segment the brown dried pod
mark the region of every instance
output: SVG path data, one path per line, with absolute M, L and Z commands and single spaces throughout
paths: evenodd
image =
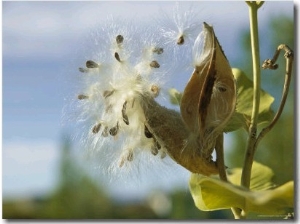
M 222 133 L 223 129 L 235 110 L 236 98 L 236 90 L 235 81 L 229 64 L 216 38 L 212 27 L 204 23 L 204 47 L 202 55 L 202 60 L 197 65 L 184 91 L 180 105 L 181 115 L 177 112 L 161 106 L 151 98 L 147 97 L 142 105 L 147 120 L 146 125 L 149 131 L 164 149 L 171 158 L 191 172 L 206 175 L 218 174 L 218 170 L 216 162 L 212 160 L 211 154 L 215 146 L 217 136 Z

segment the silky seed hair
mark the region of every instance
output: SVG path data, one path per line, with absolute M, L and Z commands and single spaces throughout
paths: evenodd
M 101 164 L 106 171 L 114 173 L 119 173 L 121 168 L 125 173 L 134 166 L 138 166 L 139 162 L 139 158 L 147 155 L 148 162 L 160 161 L 167 156 L 164 149 L 147 129 L 145 124 L 147 119 L 144 114 L 142 106 L 147 98 L 155 98 L 161 96 L 161 84 L 164 84 L 170 69 L 165 66 L 166 61 L 170 61 L 171 54 L 164 50 L 164 47 L 160 39 L 153 32 L 142 30 L 140 34 L 133 26 L 121 26 L 121 21 L 104 26 L 94 34 L 95 40 L 95 53 L 85 60 L 85 67 L 79 67 L 79 71 L 86 74 L 78 74 L 82 81 L 82 85 L 81 92 L 77 98 L 81 112 L 77 122 L 88 123 L 89 130 L 82 135 L 82 142 L 97 155 L 102 155 L 110 161 L 105 162 Z

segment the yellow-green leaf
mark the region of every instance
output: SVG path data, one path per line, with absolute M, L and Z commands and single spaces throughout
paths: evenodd
M 244 72 L 236 68 L 233 68 L 232 71 L 236 80 L 237 84 L 237 101 L 236 110 L 228 124 L 226 128 L 225 127 L 225 132 L 233 131 L 242 127 L 247 127 L 250 123 L 250 118 L 252 113 L 253 99 L 253 82 L 247 78 Z M 268 93 L 261 89 L 260 94 L 260 103 L 258 121 L 260 123 L 270 121 L 273 115 L 273 111 L 271 109 L 271 105 L 274 101 L 274 98 Z
M 251 186 L 254 190 L 252 191 L 236 185 L 239 179 L 240 171 L 239 169 L 233 170 L 233 174 L 229 176 L 230 181 L 234 181 L 234 184 L 222 181 L 219 179 L 196 174 L 191 174 L 190 185 L 190 190 L 196 206 L 201 210 L 208 211 L 226 209 L 233 207 L 241 208 L 246 212 L 254 212 L 260 214 L 276 215 L 281 214 L 285 214 L 287 210 L 294 207 L 294 185 L 293 180 L 287 183 L 274 189 L 266 190 L 261 190 L 270 188 L 273 186 L 270 181 L 273 175 L 272 170 L 267 167 L 257 163 L 253 167 L 252 177 L 251 178 L 253 182 Z

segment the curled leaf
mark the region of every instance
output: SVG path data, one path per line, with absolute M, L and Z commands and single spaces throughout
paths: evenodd
M 236 185 L 213 178 L 195 174 L 192 174 L 189 185 L 190 186 L 190 190 L 196 206 L 201 210 L 206 211 L 225 209 L 229 209 L 233 207 L 242 209 L 246 212 L 254 212 L 260 214 L 265 214 L 274 215 L 285 214 L 287 210 L 294 207 L 294 183 L 291 181 L 283 185 L 273 189 L 270 189 L 274 186 L 270 181 L 273 175 L 272 169 L 258 163 L 253 164 L 251 179 L 251 191 Z M 229 175 L 228 179 L 236 184 L 240 179 L 241 169 L 235 169 L 231 175 Z

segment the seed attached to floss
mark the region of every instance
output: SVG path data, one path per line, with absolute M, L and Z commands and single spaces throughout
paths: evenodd
M 98 133 L 101 127 L 101 123 L 99 123 L 93 127 L 92 131 L 94 134 Z
M 160 66 L 160 65 L 157 61 L 153 61 L 150 63 L 150 67 L 155 68 L 159 68 Z
M 115 52 L 114 56 L 117 61 L 121 62 L 119 54 L 116 52 Z
M 98 68 L 99 66 L 100 65 L 95 62 L 91 60 L 87 60 L 89 61 L 86 61 L 86 67 L 89 68 Z
M 183 45 L 185 40 L 184 39 L 183 35 L 182 35 L 178 38 L 177 43 L 179 45 Z
M 105 90 L 103 93 L 103 97 L 106 98 L 110 96 L 114 93 L 114 90 Z
M 127 161 L 131 161 L 129 162 L 133 161 L 134 155 L 133 154 L 133 150 L 129 150 L 131 151 L 128 151 L 127 157 Z
M 79 67 L 79 71 L 83 73 L 88 73 L 90 71 L 86 68 Z
M 155 47 L 153 50 L 153 52 L 158 54 L 162 54 L 164 50 L 162 49 L 164 48 Z
M 118 132 L 119 128 L 119 124 L 117 122 L 117 125 L 109 130 L 109 134 L 112 136 L 116 136 Z
M 145 124 L 144 129 L 144 133 L 147 138 L 152 138 L 153 136 L 151 132 L 149 130 Z
M 122 112 L 123 122 L 124 120 L 125 124 L 129 125 L 129 121 L 128 117 L 126 113 L 126 109 L 127 101 L 125 101 L 123 105 Z
M 122 44 L 124 39 L 125 38 L 121 35 L 118 35 L 116 38 L 117 45 L 118 44 Z
M 103 131 L 101 135 L 104 137 L 107 137 L 108 135 L 108 127 L 106 126 Z
M 88 99 L 88 96 L 81 94 L 79 95 L 78 96 L 77 98 L 80 100 L 87 99 Z
M 157 97 L 159 95 L 160 89 L 157 85 L 152 85 L 150 91 L 151 89 L 152 94 L 153 92 L 154 97 Z

